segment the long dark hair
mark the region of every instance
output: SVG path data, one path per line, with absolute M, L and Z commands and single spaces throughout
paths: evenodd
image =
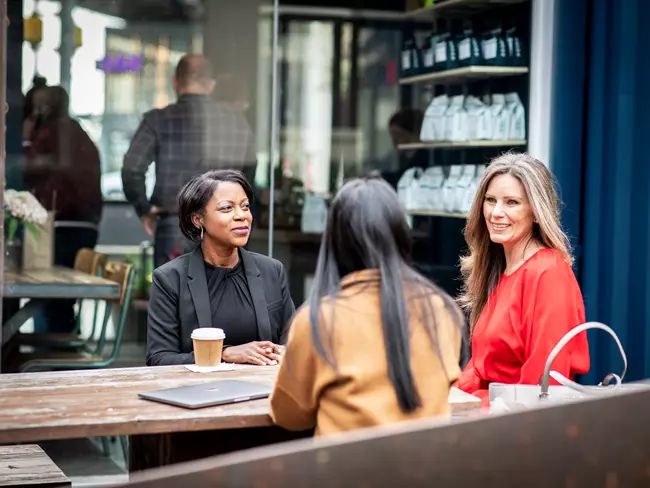
M 58 86 L 48 86 L 43 88 L 45 92 L 44 100 L 41 109 L 43 117 L 46 121 L 69 117 L 69 96 L 65 88 Z
M 33 79 L 32 86 L 26 93 L 24 98 L 23 117 L 23 121 L 30 117 L 34 111 L 34 97 L 36 92 L 41 89 L 47 87 L 46 79 L 37 75 Z
M 404 211 L 393 188 L 380 178 L 353 179 L 344 185 L 332 202 L 321 244 L 313 287 L 309 300 L 311 329 L 315 347 L 319 354 L 327 363 L 336 368 L 331 334 L 327 333 L 328 328 L 320 327 L 322 322 L 321 303 L 324 297 L 335 296 L 341 289 L 341 278 L 350 273 L 368 269 L 378 269 L 380 273 L 380 302 L 383 333 L 389 376 L 402 412 L 412 412 L 421 406 L 421 400 L 416 388 L 411 368 L 409 315 L 418 307 L 429 337 L 441 358 L 438 342 L 436 314 L 431 299 L 433 294 L 439 296 L 459 327 L 463 324 L 462 314 L 451 298 L 410 267 L 411 239 Z M 408 287 L 408 299 L 404 289 Z

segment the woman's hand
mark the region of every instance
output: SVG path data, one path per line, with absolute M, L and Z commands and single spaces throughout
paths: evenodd
M 281 352 L 283 348 L 269 341 L 256 341 L 237 346 L 232 346 L 223 350 L 222 357 L 224 361 L 229 363 L 250 364 L 265 366 L 271 366 L 279 364 L 281 360 Z

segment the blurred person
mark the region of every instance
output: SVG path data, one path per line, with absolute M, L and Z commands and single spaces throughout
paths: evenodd
M 23 175 L 25 185 L 48 211 L 54 212 L 54 264 L 71 268 L 73 267 L 77 251 L 83 248 L 94 248 L 98 238 L 98 227 L 102 214 L 101 173 L 99 152 L 96 146 L 77 121 L 69 117 L 69 96 L 61 86 L 42 87 L 34 93 L 33 113 L 25 120 L 23 145 L 24 151 Z M 53 300 L 47 306 L 44 313 L 48 332 L 71 332 L 75 327 L 74 300 Z
M 154 263 L 156 267 L 191 249 L 191 243 L 184 239 L 179 230 L 176 198 L 179 190 L 189 179 L 210 169 L 240 169 L 252 182 L 256 166 L 253 135 L 249 125 L 243 116 L 213 101 L 210 96 L 216 84 L 211 63 L 202 55 L 190 54 L 182 57 L 177 66 L 173 82 L 178 98 L 177 102 L 162 109 L 155 109 L 145 114 L 124 158 L 122 173 L 123 188 L 126 198 L 134 207 L 148 235 L 154 236 Z M 146 173 L 152 162 L 155 162 L 156 180 L 154 190 L 150 200 L 146 197 L 145 184 Z
M 46 101 L 47 93 L 47 86 L 39 83 L 34 83 L 34 86 L 29 90 L 25 96 L 25 101 L 23 117 L 22 138 L 24 147 L 30 145 L 36 131 L 43 120 L 41 110 Z
M 250 85 L 245 78 L 236 73 L 229 72 L 217 76 L 215 80 L 215 87 L 213 96 L 217 103 L 236 113 L 248 118 L 250 106 Z M 253 189 L 255 197 L 251 205 L 251 211 L 259 224 L 258 206 L 263 199 L 256 181 L 254 170 L 247 177 Z
M 298 311 L 289 331 L 289 337 L 273 393 L 270 398 L 271 416 L 276 424 L 290 430 L 316 429 L 316 435 L 324 435 L 411 419 L 450 414 L 448 398 L 451 384 L 458 378 L 463 318 L 454 300 L 410 267 L 411 237 L 404 213 L 395 191 L 381 178 L 353 180 L 345 184 L 333 200 L 322 240 L 312 292 L 307 305 Z
M 393 145 L 393 149 L 369 169 L 369 173 L 383 177 L 395 189 L 399 180 L 407 169 L 415 167 L 426 168 L 429 163 L 429 154 L 427 149 L 400 150 L 398 146 L 402 144 L 418 143 L 424 114 L 420 109 L 404 108 L 392 115 L 388 122 L 388 131 Z
M 37 92 L 41 89 L 46 87 L 47 85 L 46 79 L 37 75 L 35 75 L 32 82 L 32 86 L 27 92 L 24 97 L 23 114 L 23 121 L 28 119 L 38 111 L 35 108 L 35 103 L 34 98 Z
M 458 381 L 458 388 L 482 398 L 487 404 L 489 384 L 495 382 L 510 384 L 539 384 L 549 354 L 558 341 L 568 332 L 585 321 L 585 309 L 580 289 L 571 267 L 573 261 L 568 239 L 561 227 L 559 216 L 559 200 L 555 190 L 551 173 L 544 164 L 527 154 L 509 153 L 493 159 L 482 179 L 467 221 L 465 237 L 470 253 L 461 260 L 461 270 L 464 277 L 464 292 L 460 302 L 470 314 L 472 357 Z M 552 368 L 568 378 L 588 372 L 590 363 L 586 332 L 572 340 L 555 359 Z
M 287 328 L 295 310 L 289 291 L 284 267 L 279 261 L 245 250 L 252 224 L 250 206 L 253 196 L 251 185 L 241 172 L 233 170 L 215 170 L 192 178 L 181 190 L 178 197 L 180 230 L 187 239 L 200 244 L 191 253 L 180 256 L 153 271 L 151 292 L 148 310 L 147 365 L 152 366 L 195 363 L 191 333 L 198 327 L 217 327 L 223 329 L 226 335 L 222 357 L 225 362 L 259 365 L 276 365 L 280 359 L 281 346 L 285 341 Z

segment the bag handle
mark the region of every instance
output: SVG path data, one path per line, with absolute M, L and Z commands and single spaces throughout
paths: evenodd
M 541 389 L 540 398 L 548 397 L 551 375 L 557 380 L 565 386 L 584 392 L 587 392 L 586 388 L 566 378 L 555 371 L 551 372 L 552 363 L 567 343 L 571 341 L 577 335 L 587 330 L 594 329 L 600 329 L 610 334 L 616 343 L 623 360 L 623 370 L 620 376 L 612 374 L 608 375 L 601 384 L 608 385 L 612 378 L 616 380 L 616 385 L 619 386 L 625 376 L 627 369 L 627 358 L 621 343 L 618 337 L 612 329 L 606 325 L 598 322 L 588 322 L 574 328 L 566 334 L 561 339 L 552 350 L 549 355 L 546 362 L 543 375 L 540 382 Z M 594 391 L 591 388 L 589 392 Z

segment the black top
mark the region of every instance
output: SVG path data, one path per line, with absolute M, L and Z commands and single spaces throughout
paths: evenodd
M 244 271 L 242 260 L 240 259 L 237 265 L 233 268 L 216 267 L 204 261 L 212 319 L 211 326 L 223 329 L 226 336 L 225 345 L 235 346 L 258 340 L 257 323 L 253 302 Z
M 200 245 L 195 250 L 171 261 L 154 270 L 148 312 L 147 353 L 147 366 L 163 365 L 190 364 L 194 362 L 191 334 L 194 329 L 212 324 L 213 314 L 205 264 Z M 241 249 L 240 259 L 255 317 L 256 333 L 258 340 L 284 344 L 295 309 L 290 296 L 284 267 L 277 260 Z M 220 317 L 230 305 L 227 298 L 223 296 L 219 310 Z M 241 306 L 232 308 L 241 311 Z M 215 325 L 221 325 L 221 318 Z M 230 343 L 227 336 L 226 344 Z

